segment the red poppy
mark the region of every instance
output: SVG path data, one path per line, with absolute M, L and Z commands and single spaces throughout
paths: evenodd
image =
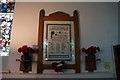
M 92 46 L 87 49 L 83 48 L 82 47 L 82 52 L 88 55 L 95 53 L 98 51 L 100 51 L 100 48 L 95 46 Z
M 82 52 L 86 52 L 86 49 L 84 48 L 82 48 Z
M 22 47 L 22 49 L 23 53 L 27 53 L 28 52 L 27 49 L 28 48 Z
M 55 72 L 62 72 L 63 71 L 62 67 L 55 67 L 53 68 Z
M 62 61 L 58 63 L 54 62 L 52 63 L 52 67 L 55 72 L 63 72 L 64 61 Z
M 21 53 L 21 52 L 24 53 L 28 53 L 26 54 L 30 53 L 34 53 L 34 50 L 31 48 L 27 46 L 29 45 L 23 45 L 22 47 L 18 48 L 18 52 Z
M 89 48 L 87 51 L 88 51 L 88 54 L 91 54 L 92 52 L 93 51 Z
M 22 47 L 20 47 L 19 49 L 18 47 L 18 52 L 21 53 L 22 51 Z

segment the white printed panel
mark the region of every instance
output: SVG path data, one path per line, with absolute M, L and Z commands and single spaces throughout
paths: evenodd
M 48 40 L 48 44 L 46 48 L 46 56 L 47 60 L 70 60 L 70 31 L 71 25 L 69 24 L 47 24 L 47 29 L 46 27 L 47 31 L 46 29 L 47 34 L 46 35 L 46 39 Z

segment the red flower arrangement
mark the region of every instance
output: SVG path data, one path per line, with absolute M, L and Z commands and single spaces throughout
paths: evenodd
M 92 46 L 87 49 L 83 48 L 82 47 L 82 52 L 88 55 L 90 55 L 96 53 L 98 51 L 100 51 L 100 48 L 95 46 Z
M 63 72 L 64 61 L 62 61 L 58 63 L 54 62 L 52 63 L 52 67 L 55 72 Z
M 27 46 L 29 45 L 23 45 L 22 47 L 18 48 L 18 52 L 21 53 L 25 54 L 23 53 L 27 54 L 30 53 L 34 53 L 34 50 L 31 48 Z

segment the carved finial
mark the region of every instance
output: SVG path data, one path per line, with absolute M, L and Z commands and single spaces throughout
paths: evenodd
M 40 16 L 43 17 L 45 16 L 45 10 L 43 8 L 40 12 Z
M 78 15 L 78 11 L 76 10 L 75 9 L 73 13 L 75 17 L 75 15 Z

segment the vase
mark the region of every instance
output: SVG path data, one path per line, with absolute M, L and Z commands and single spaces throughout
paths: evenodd
M 89 72 L 94 72 L 95 69 L 96 71 L 96 57 L 94 53 L 86 56 L 85 57 L 85 70 L 87 70 Z
M 32 59 L 30 55 L 22 53 L 24 54 L 21 56 L 22 61 L 20 63 L 20 71 L 23 71 L 23 73 L 27 73 L 32 70 Z
M 26 60 L 31 60 L 31 56 L 29 54 L 25 53 L 23 53 L 23 56 L 22 54 L 21 59 Z

